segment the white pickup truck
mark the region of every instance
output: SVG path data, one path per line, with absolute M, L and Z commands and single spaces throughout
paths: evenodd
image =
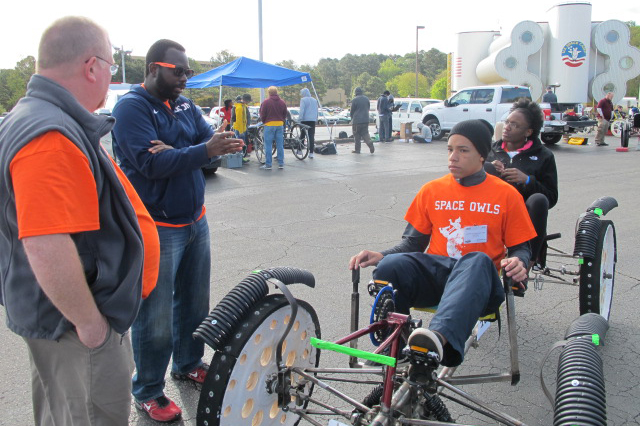
M 466 88 L 457 92 L 450 98 L 438 103 L 428 105 L 423 108 L 422 123 L 430 126 L 434 140 L 440 139 L 458 122 L 470 119 L 483 119 L 494 126 L 519 98 L 531 99 L 530 89 L 525 86 L 501 85 L 497 86 L 482 86 Z

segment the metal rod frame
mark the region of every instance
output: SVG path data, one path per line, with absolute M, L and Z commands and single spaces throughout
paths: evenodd
M 481 408 L 462 403 L 466 407 L 509 426 L 526 426 L 525 424 L 510 416 L 489 407 L 481 400 L 457 388 L 453 384 L 472 384 L 507 381 L 514 385 L 518 383 L 520 377 L 519 370 L 517 340 L 517 331 L 515 315 L 515 301 L 511 285 L 505 283 L 507 322 L 510 350 L 510 371 L 505 373 L 471 375 L 452 377 L 455 368 L 443 368 L 439 376 L 434 377 L 434 382 L 439 386 L 438 393 L 446 389 L 472 402 Z M 371 409 L 326 383 L 322 380 L 369 384 L 376 384 L 380 382 L 369 383 L 335 378 L 318 378 L 314 373 L 337 374 L 384 374 L 384 385 L 380 411 L 396 410 L 402 407 L 392 407 L 392 401 L 396 402 L 393 390 L 397 367 L 377 368 L 323 368 L 301 369 L 294 366 L 291 371 L 297 373 L 355 408 L 363 413 L 368 413 Z M 378 353 L 391 344 L 391 356 L 397 357 L 399 349 L 399 336 L 403 329 L 409 322 L 410 316 L 391 312 L 387 318 L 352 332 L 347 336 L 334 343 L 341 344 L 350 343 L 350 347 L 358 346 L 351 343 L 364 335 L 390 326 L 394 330 L 388 338 L 374 352 Z M 311 413 L 318 415 L 335 413 L 349 419 L 346 412 L 317 401 L 306 395 L 300 395 L 306 400 L 330 411 L 326 413 L 316 410 L 290 409 L 314 425 L 322 425 L 309 417 Z M 358 291 L 359 274 L 353 273 L 352 314 L 350 325 L 352 329 L 357 326 L 357 316 L 359 312 L 359 297 L 353 297 Z M 457 425 L 454 423 L 445 423 L 414 419 L 405 419 L 399 418 L 398 423 L 410 425 Z M 477 345 L 477 336 L 479 324 L 476 324 L 471 336 L 467 340 L 464 351 L 465 355 L 471 347 Z M 284 285 L 274 282 L 285 295 L 290 294 Z M 283 335 L 277 347 L 288 334 L 288 330 Z M 452 400 L 450 396 L 442 395 Z M 353 316 L 354 309 L 357 315 Z

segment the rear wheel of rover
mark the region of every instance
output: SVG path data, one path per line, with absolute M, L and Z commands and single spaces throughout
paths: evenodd
M 581 315 L 592 312 L 597 313 L 609 321 L 614 287 L 616 256 L 616 238 L 615 229 L 612 222 L 608 220 L 602 220 L 598 238 L 596 244 L 595 256 L 592 258 L 585 257 L 580 268 L 579 297 L 580 311 Z

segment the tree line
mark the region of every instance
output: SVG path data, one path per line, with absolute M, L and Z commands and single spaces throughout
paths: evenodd
M 347 99 L 351 97 L 356 87 L 361 86 L 368 97 L 375 100 L 385 89 L 390 90 L 397 97 L 413 96 L 415 91 L 415 52 L 402 55 L 367 54 L 357 55 L 347 54 L 342 59 L 326 58 L 320 59 L 316 65 L 298 65 L 292 60 L 286 60 L 275 64 L 281 66 L 310 74 L 318 96 L 323 97 L 329 89 L 344 89 Z M 447 55 L 435 48 L 428 51 L 420 51 L 418 55 L 419 74 L 418 79 L 418 97 L 428 97 L 443 98 L 446 94 L 446 77 Z M 35 58 L 30 56 L 17 63 L 15 69 L 0 69 L 0 112 L 10 111 L 20 98 L 25 95 L 27 83 L 35 71 Z M 237 59 L 235 55 L 224 49 L 205 62 L 189 58 L 190 67 L 195 70 L 197 75 Z M 145 64 L 144 59 L 134 57 L 125 53 L 124 61 L 126 83 L 141 83 L 144 79 Z M 216 106 L 218 102 L 219 87 L 202 89 L 187 89 L 184 94 L 202 106 Z M 300 90 L 304 85 L 279 87 L 280 96 L 290 105 L 298 105 L 300 98 Z M 232 99 L 244 93 L 250 93 L 255 102 L 259 99 L 259 89 L 223 87 L 223 99 Z M 122 82 L 122 51 L 117 51 L 114 55 L 114 62 L 120 66 L 116 75 L 112 76 L 112 83 Z M 307 87 L 313 92 L 310 83 Z
M 355 87 L 362 87 L 365 95 L 375 100 L 384 90 L 388 90 L 397 97 L 409 97 L 415 95 L 415 75 L 416 53 L 412 52 L 404 55 L 363 54 L 359 55 L 347 54 L 340 59 L 330 58 L 321 58 L 316 65 L 298 65 L 292 60 L 283 61 L 275 64 L 287 68 L 309 73 L 319 97 L 323 97 L 329 89 L 343 89 L 347 98 L 352 97 Z M 418 97 L 444 99 L 447 93 L 447 54 L 433 48 L 427 51 L 418 51 Z M 35 72 L 35 58 L 30 56 L 19 61 L 13 69 L 0 69 L 0 113 L 11 110 L 18 100 L 25 95 L 27 82 Z M 190 67 L 198 74 L 202 73 L 237 59 L 238 58 L 226 49 L 217 53 L 206 62 L 199 61 L 189 58 Z M 141 83 L 144 79 L 145 64 L 143 59 L 124 53 L 126 83 Z M 212 107 L 218 104 L 219 88 L 187 89 L 185 95 L 191 98 L 199 105 Z M 299 105 L 300 90 L 304 85 L 279 87 L 280 96 L 290 105 Z M 223 87 L 223 99 L 232 99 L 244 93 L 250 93 L 256 103 L 259 98 L 259 89 L 250 89 Z M 640 27 L 633 21 L 628 21 L 631 32 L 630 45 L 640 48 Z M 640 75 L 627 82 L 627 96 L 637 96 L 640 85 Z M 114 60 L 120 67 L 117 74 L 112 78 L 112 82 L 122 82 L 122 51 L 117 51 L 114 55 Z M 312 89 L 309 83 L 307 88 Z

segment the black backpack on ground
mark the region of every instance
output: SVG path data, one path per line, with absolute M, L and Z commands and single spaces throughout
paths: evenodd
M 315 148 L 315 152 L 322 155 L 326 155 L 337 154 L 336 146 L 333 142 L 329 142 L 329 143 L 324 144 Z

